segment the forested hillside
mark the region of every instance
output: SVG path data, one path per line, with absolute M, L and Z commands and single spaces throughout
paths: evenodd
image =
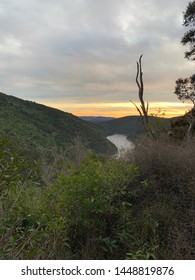
M 79 118 L 69 113 L 62 112 L 62 111 L 32 102 L 23 100 L 15 97 L 0 93 L 0 132 L 6 134 L 20 143 L 19 145 L 27 149 L 47 148 L 55 146 L 62 149 L 74 144 L 75 140 L 79 138 L 86 147 L 99 153 L 110 154 L 115 153 L 116 149 L 94 125 Z

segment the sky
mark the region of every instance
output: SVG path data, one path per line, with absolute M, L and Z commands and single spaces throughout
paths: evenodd
M 165 112 L 165 117 L 169 117 L 183 114 L 191 107 L 191 103 L 182 103 L 174 93 L 175 81 L 181 77 L 188 77 L 194 73 L 194 63 L 184 59 L 184 53 L 188 47 L 182 46 L 180 42 L 183 35 L 186 30 L 182 25 L 184 12 L 189 1 L 185 0 L 80 0 L 1 0 L 0 5 L 0 92 L 53 107 L 80 116 L 110 116 L 119 117 L 138 114 L 130 99 L 139 106 L 138 91 L 135 80 L 136 72 L 136 63 L 142 53 L 143 55 L 142 61 L 144 84 L 144 99 L 149 102 L 149 114 L 156 114 L 160 107 L 160 115 Z

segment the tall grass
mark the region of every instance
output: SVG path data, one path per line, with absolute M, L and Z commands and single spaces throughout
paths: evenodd
M 175 143 L 156 141 L 149 139 L 139 143 L 135 147 L 133 160 L 139 167 L 140 175 L 139 182 L 145 182 L 146 187 L 144 192 L 142 190 L 136 204 L 137 211 L 141 213 L 146 211 L 146 208 L 151 213 L 151 217 L 158 223 L 158 239 L 159 245 L 158 258 L 163 259 L 194 259 L 195 255 L 195 170 L 195 145 L 183 145 Z

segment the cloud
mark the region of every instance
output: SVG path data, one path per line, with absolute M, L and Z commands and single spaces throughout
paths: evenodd
M 176 97 L 173 93 L 176 79 L 182 76 L 189 76 L 193 71 L 193 64 L 183 59 L 185 50 L 180 43 L 181 37 L 185 31 L 182 25 L 182 11 L 186 8 L 188 1 L 179 0 L 169 1 L 146 0 L 140 1 L 134 0 L 130 1 L 126 0 L 73 0 L 59 1 L 45 0 L 22 0 L 18 1 L 2 0 L 0 6 L 0 71 L 1 91 L 26 99 L 34 100 L 38 102 L 44 100 L 48 103 L 77 104 L 129 102 L 129 99 L 137 100 L 137 88 L 135 82 L 136 62 L 140 54 L 144 53 L 143 64 L 146 99 L 151 102 L 176 101 Z

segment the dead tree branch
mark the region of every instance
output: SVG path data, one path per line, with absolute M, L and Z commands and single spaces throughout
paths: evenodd
M 144 98 L 144 87 L 143 78 L 142 65 L 142 61 L 143 53 L 140 57 L 138 62 L 137 63 L 136 83 L 138 87 L 138 95 L 141 105 L 140 103 L 140 108 L 133 102 L 130 100 L 131 103 L 135 106 L 141 117 L 142 122 L 144 126 L 145 130 L 147 130 L 148 122 L 148 116 L 149 102 L 145 103 Z

